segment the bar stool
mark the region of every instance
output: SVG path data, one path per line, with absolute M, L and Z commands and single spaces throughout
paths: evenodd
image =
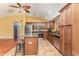
M 21 52 L 23 50 L 22 54 L 23 52 L 23 56 L 24 54 L 24 39 L 18 39 L 17 41 L 16 52 L 15 50 L 15 55 L 16 57 L 17 52 Z

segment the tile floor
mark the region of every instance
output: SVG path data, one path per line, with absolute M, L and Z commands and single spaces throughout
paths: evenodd
M 63 55 L 59 53 L 53 45 L 52 47 L 52 43 L 51 45 L 49 41 L 45 39 L 39 38 L 38 41 L 38 54 L 35 56 L 61 56 Z M 23 56 L 22 51 L 20 52 L 19 53 L 18 51 L 17 56 Z

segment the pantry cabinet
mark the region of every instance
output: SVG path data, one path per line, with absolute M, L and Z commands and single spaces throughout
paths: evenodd
M 66 9 L 66 25 L 71 25 L 72 23 L 72 6 L 70 4 Z
M 71 7 L 71 5 L 67 6 L 69 7 L 65 7 L 63 11 L 60 11 L 61 15 L 60 13 L 60 26 L 63 26 L 70 25 L 72 21 L 71 18 L 72 13 L 70 12 L 72 12 Z
M 59 11 L 60 13 L 60 50 L 63 55 L 77 55 L 75 56 L 79 55 L 79 15 L 78 17 L 79 13 L 79 3 L 70 3 L 66 5 Z
M 60 45 L 60 50 L 62 54 L 63 52 L 63 55 L 72 55 L 72 44 L 71 46 L 72 40 L 71 41 L 72 37 L 71 39 L 72 34 L 72 30 L 71 25 L 66 26 L 62 27 L 61 28 L 61 36 L 60 40 L 61 38 Z

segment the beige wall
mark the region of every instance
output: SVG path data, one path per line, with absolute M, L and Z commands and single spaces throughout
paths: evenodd
M 25 16 L 24 14 L 20 15 L 19 13 L 17 14 L 15 14 L 4 17 L 0 18 L 0 38 L 3 37 L 1 38 L 7 37 L 7 38 L 11 37 L 12 39 L 13 35 L 13 22 L 17 21 L 18 22 L 19 22 L 21 26 L 20 27 L 20 35 L 23 36 L 23 31 L 22 24 L 23 22 L 22 21 L 24 18 L 25 17 L 25 21 L 28 22 L 47 22 L 47 21 L 39 18 L 33 17 L 30 16 L 26 17 Z M 24 17 L 23 18 L 23 16 L 24 16 Z

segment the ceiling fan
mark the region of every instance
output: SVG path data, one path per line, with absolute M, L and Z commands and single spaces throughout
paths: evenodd
M 24 11 L 28 13 L 31 13 L 29 12 L 31 11 L 27 10 L 31 8 L 31 6 L 27 5 L 22 6 L 20 3 L 15 3 L 19 6 L 11 5 L 10 6 L 10 7 L 17 8 L 23 8 Z

